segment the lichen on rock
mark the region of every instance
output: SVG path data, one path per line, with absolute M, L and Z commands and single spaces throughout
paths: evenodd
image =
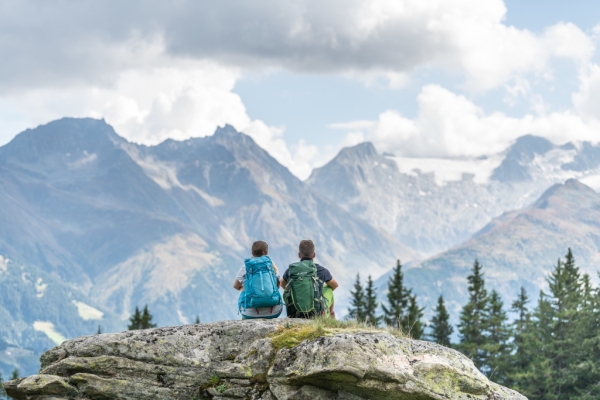
M 525 400 L 520 394 L 491 382 L 475 368 L 471 361 L 458 352 L 432 343 L 400 337 L 391 332 L 366 328 L 329 328 L 301 320 L 267 320 L 229 321 L 81 337 L 69 341 L 43 354 L 40 374 L 6 383 L 7 392 L 15 399 L 33 400 L 52 399 L 183 399 L 322 400 L 400 399 Z

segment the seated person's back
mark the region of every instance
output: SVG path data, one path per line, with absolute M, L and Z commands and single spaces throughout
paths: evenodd
M 279 292 L 279 280 L 277 268 L 268 256 L 268 244 L 263 241 L 255 241 L 252 247 L 252 258 L 245 260 L 245 264 L 239 270 L 233 285 L 234 288 L 241 291 L 238 303 L 238 307 L 242 315 L 242 319 L 267 318 L 277 318 L 282 311 L 283 307 L 282 301 Z M 248 274 L 252 274 L 253 268 L 255 272 L 254 277 L 260 282 L 253 286 L 251 281 L 246 284 Z
M 328 269 L 318 264 L 314 263 L 316 270 L 316 274 L 319 280 L 325 284 L 323 288 L 323 296 L 325 300 L 327 309 L 326 313 L 335 318 L 333 292 L 338 286 L 338 284 Z M 298 256 L 301 260 L 299 261 L 313 261 L 316 256 L 315 246 L 312 240 L 302 240 L 299 245 L 299 251 Z M 285 289 L 290 279 L 290 269 L 288 268 L 284 273 L 281 279 L 281 286 Z M 293 311 L 293 307 L 288 307 L 288 317 L 295 317 L 300 316 Z

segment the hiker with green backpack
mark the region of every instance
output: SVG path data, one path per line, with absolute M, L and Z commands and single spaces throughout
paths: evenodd
M 299 251 L 298 255 L 300 261 L 289 265 L 289 267 L 284 273 L 280 281 L 282 286 L 285 290 L 283 295 L 286 306 L 287 314 L 289 318 L 313 318 L 317 316 L 331 316 L 335 319 L 333 290 L 337 288 L 338 284 L 332 276 L 329 270 L 313 262 L 316 256 L 314 243 L 310 240 L 302 240 L 299 245 Z
M 237 290 L 241 291 L 238 302 L 238 307 L 243 319 L 255 319 L 259 318 L 270 319 L 279 317 L 283 308 L 283 304 L 279 289 L 279 280 L 277 268 L 268 255 L 268 244 L 263 241 L 255 241 L 252 246 L 252 257 L 245 260 L 244 264 L 239 271 L 234 282 L 233 287 Z

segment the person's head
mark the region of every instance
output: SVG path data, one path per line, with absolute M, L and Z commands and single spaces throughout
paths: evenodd
M 253 258 L 254 257 L 260 257 L 266 255 L 268 255 L 268 245 L 266 242 L 262 241 L 255 241 L 252 246 L 252 250 L 251 248 Z
M 299 250 L 298 257 L 302 259 L 303 258 L 307 258 L 314 259 L 316 256 L 315 250 L 315 246 L 312 240 L 302 240 L 299 245 Z

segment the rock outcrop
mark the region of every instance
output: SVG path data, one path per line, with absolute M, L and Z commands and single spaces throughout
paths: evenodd
M 315 322 L 281 319 L 276 320 L 230 321 L 82 337 L 67 341 L 42 355 L 40 374 L 4 383 L 8 394 L 17 400 L 108 399 L 201 399 L 306 400 L 414 399 L 525 400 L 522 395 L 491 382 L 475 368 L 471 361 L 458 352 L 432 343 L 398 337 L 390 332 L 347 327 L 327 327 Z

